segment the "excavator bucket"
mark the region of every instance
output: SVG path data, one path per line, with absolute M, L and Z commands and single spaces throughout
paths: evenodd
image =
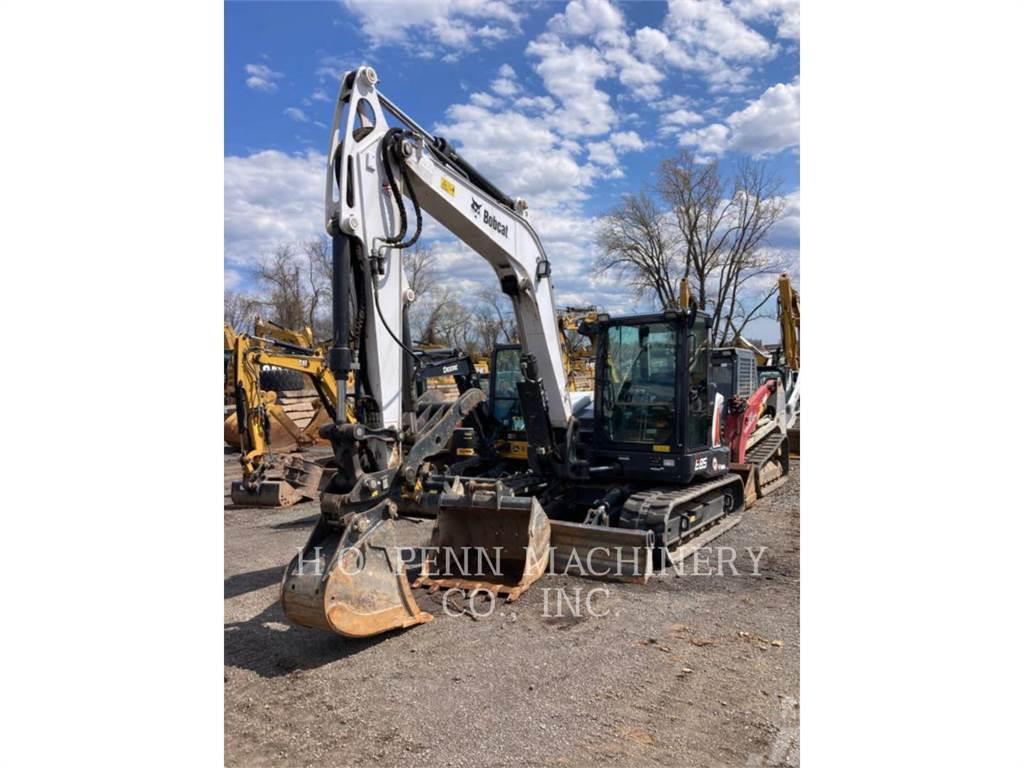
M 570 574 L 599 579 L 635 583 L 646 583 L 653 573 L 655 553 L 655 537 L 651 530 L 632 530 L 564 521 L 551 521 L 551 542 L 554 571 L 559 574 Z
M 416 585 L 428 587 L 433 591 L 441 588 L 482 589 L 506 596 L 509 601 L 515 601 L 547 569 L 551 536 L 551 525 L 539 502 L 534 497 L 516 497 L 504 494 L 492 484 L 484 482 L 469 482 L 465 493 L 442 493 L 429 549 Z
M 239 506 L 272 507 L 287 507 L 305 500 L 316 500 L 325 477 L 325 468 L 319 464 L 296 455 L 291 455 L 277 458 L 264 470 L 261 477 L 255 481 L 233 481 L 231 488 L 231 498 L 233 503 Z
M 420 610 L 412 594 L 402 557 L 403 550 L 397 546 L 393 518 L 394 504 L 387 500 L 363 514 L 355 515 L 344 529 L 321 519 L 303 550 L 288 566 L 282 584 L 282 605 L 287 618 L 298 625 L 328 630 L 352 638 L 368 637 L 395 629 L 409 627 L 432 620 L 432 616 Z

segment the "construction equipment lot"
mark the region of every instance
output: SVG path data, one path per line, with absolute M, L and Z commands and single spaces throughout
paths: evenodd
M 445 616 L 440 595 L 416 590 L 417 600 L 436 620 L 408 630 L 357 641 L 287 623 L 278 595 L 285 565 L 301 549 L 320 512 L 314 501 L 283 509 L 234 508 L 227 497 L 230 480 L 240 477 L 236 456 L 225 456 L 225 760 L 228 765 L 506 766 L 678 765 L 693 766 L 797 765 L 799 761 L 799 462 L 794 461 L 790 481 L 743 513 L 742 522 L 711 543 L 698 566 L 703 574 L 718 571 L 718 548 L 734 549 L 736 576 L 726 561 L 721 575 L 694 575 L 694 557 L 685 560 L 686 576 L 657 576 L 645 585 L 612 583 L 565 576 L 544 576 L 514 604 L 498 603 L 489 617 Z M 590 613 L 556 615 L 557 589 L 597 590 Z M 431 521 L 400 520 L 401 543 L 426 542 Z

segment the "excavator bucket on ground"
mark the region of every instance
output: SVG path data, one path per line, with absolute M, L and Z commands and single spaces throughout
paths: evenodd
M 351 638 L 361 638 L 430 621 L 433 616 L 420 610 L 414 598 L 406 575 L 402 549 L 397 545 L 394 526 L 395 506 L 392 501 L 385 501 L 366 512 L 354 516 L 342 530 L 322 517 L 302 552 L 288 566 L 282 584 L 282 605 L 287 618 L 298 625 L 328 630 Z
M 500 484 L 492 481 L 469 481 L 462 492 L 442 493 L 429 549 L 416 584 L 435 591 L 443 587 L 470 590 L 480 589 L 507 596 L 508 601 L 514 601 L 543 574 L 548 565 L 551 536 L 551 525 L 539 502 L 534 497 L 517 497 L 504 494 Z
M 240 506 L 269 507 L 287 507 L 305 500 L 314 500 L 318 498 L 320 490 L 325 479 L 325 467 L 313 461 L 307 460 L 297 455 L 279 456 L 260 467 L 259 476 L 247 480 L 233 481 L 231 488 L 231 499 L 234 504 Z
M 565 521 L 552 521 L 551 552 L 555 572 L 630 583 L 646 583 L 653 573 L 655 554 L 654 534 L 648 530 L 633 530 Z

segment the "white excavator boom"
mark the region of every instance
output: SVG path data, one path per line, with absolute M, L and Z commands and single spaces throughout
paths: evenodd
M 402 272 L 400 245 L 410 246 L 419 236 L 419 210 L 415 210 L 416 223 L 401 209 L 394 193 L 395 188 L 490 264 L 513 306 L 524 353 L 533 356 L 548 399 L 548 414 L 553 429 L 566 429 L 571 416 L 571 406 L 564 373 L 548 257 L 527 218 L 526 203 L 507 199 L 442 141 L 432 136 L 377 91 L 377 74 L 370 67 L 361 67 L 343 78 L 334 114 L 329 151 L 325 207 L 328 234 L 340 232 L 356 238 L 372 264 L 376 301 L 366 303 L 370 334 L 367 358 L 360 361 L 378 391 L 384 427 L 401 427 L 403 367 L 409 361 L 395 338 L 401 335 L 404 305 L 413 299 Z M 389 126 L 386 111 L 404 125 L 400 131 Z

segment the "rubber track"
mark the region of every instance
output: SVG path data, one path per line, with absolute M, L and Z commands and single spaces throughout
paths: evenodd
M 746 453 L 746 461 L 758 467 L 760 484 L 759 491 L 759 497 L 763 497 L 785 483 L 788 478 L 788 473 L 775 475 L 767 473 L 767 480 L 761 474 L 773 460 L 781 461 L 783 457 L 778 455 L 779 449 L 785 439 L 786 435 L 784 431 L 778 430 L 768 434 Z
M 624 504 L 621 515 L 621 521 L 628 523 L 640 520 L 645 521 L 641 528 L 648 528 L 646 521 L 648 511 L 655 510 L 662 512 L 678 509 L 681 511 L 687 509 L 695 502 L 699 501 L 701 497 L 715 490 L 737 482 L 737 475 L 728 472 L 726 475 L 682 488 L 655 488 L 631 494 Z M 674 542 L 672 546 L 681 543 L 706 527 L 701 525 L 691 531 L 685 532 L 679 542 Z M 650 528 L 659 538 L 664 532 L 660 526 Z M 742 510 L 733 508 L 729 514 Z

